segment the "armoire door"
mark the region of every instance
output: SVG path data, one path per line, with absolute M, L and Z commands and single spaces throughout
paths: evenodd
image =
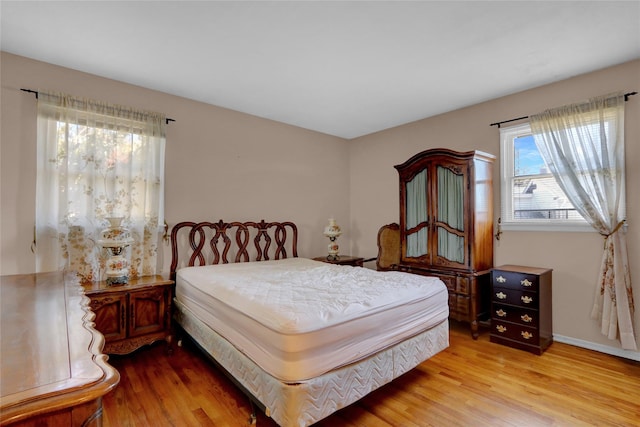
M 466 269 L 469 265 L 469 234 L 468 195 L 469 171 L 467 162 L 442 162 L 432 168 L 434 175 L 433 180 L 434 184 L 433 203 L 433 235 L 431 239 L 432 246 L 430 252 L 434 254 L 432 264 L 441 267 Z
M 425 167 L 416 174 L 404 184 L 405 199 L 404 210 L 404 221 L 400 221 L 403 228 L 401 233 L 403 242 L 402 249 L 402 259 L 412 263 L 427 264 L 431 264 L 431 248 L 429 244 L 431 231 L 430 228 L 430 211 L 429 188 L 430 176 L 429 178 L 430 167 Z

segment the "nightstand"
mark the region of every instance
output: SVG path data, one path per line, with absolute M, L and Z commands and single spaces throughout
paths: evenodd
M 492 308 L 490 341 L 531 352 L 538 355 L 542 354 L 553 341 L 552 324 L 552 270 L 547 268 L 541 268 L 511 265 L 503 265 L 492 270 Z
M 332 264 L 341 265 L 347 265 L 352 266 L 363 267 L 364 258 L 360 257 L 344 256 L 339 256 L 338 259 L 330 260 L 325 256 L 321 257 L 316 257 L 312 260 L 320 261 Z
M 172 340 L 171 329 L 171 307 L 174 281 L 169 280 L 162 276 L 158 275 L 131 279 L 128 284 L 120 285 L 107 285 L 105 281 L 87 284 L 83 285 L 86 295 L 90 300 L 90 306 L 95 315 L 95 328 L 102 333 L 105 338 L 105 344 L 103 352 L 107 354 L 127 354 L 145 345 L 150 344 L 158 340 L 165 340 L 169 346 Z

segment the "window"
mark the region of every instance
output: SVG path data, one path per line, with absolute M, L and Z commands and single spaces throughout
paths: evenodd
M 38 105 L 36 215 L 36 271 L 51 271 L 65 268 L 77 272 L 83 282 L 100 280 L 106 270 L 104 251 L 96 242 L 101 230 L 107 226 L 109 217 L 121 217 L 135 242 L 126 248 L 130 277 L 156 274 L 159 235 L 164 219 L 164 156 L 166 119 L 162 114 L 142 111 L 62 94 L 39 92 Z
M 533 230 L 540 231 L 544 230 L 583 231 L 593 231 L 562 190 L 549 170 L 535 143 L 529 124 L 500 128 L 501 142 L 501 228 L 508 230 Z

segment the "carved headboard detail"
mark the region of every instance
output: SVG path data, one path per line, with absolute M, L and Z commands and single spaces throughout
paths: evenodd
M 259 223 L 253 222 L 226 222 L 220 220 L 216 222 L 180 222 L 173 227 L 171 233 L 171 247 L 172 251 L 171 278 L 175 279 L 176 270 L 183 267 L 209 265 L 222 263 L 259 261 L 297 257 L 297 226 L 292 222 L 266 222 L 262 219 Z

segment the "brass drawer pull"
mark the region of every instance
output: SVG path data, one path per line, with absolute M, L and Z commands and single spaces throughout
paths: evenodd
M 505 317 L 507 314 L 507 312 L 502 309 L 500 309 L 496 311 L 497 316 L 501 317 Z
M 527 314 L 521 316 L 521 320 L 523 320 L 525 322 L 529 323 L 533 321 L 533 318 Z
M 521 301 L 527 304 L 531 303 L 533 300 L 533 298 L 525 295 L 521 297 Z
M 498 292 L 497 294 L 496 292 L 496 297 L 499 299 L 506 299 L 507 297 L 507 295 L 506 294 L 502 292 Z
M 505 283 L 507 279 L 506 278 L 502 276 L 498 276 L 496 279 L 497 282 L 501 283 Z
M 521 285 L 525 286 L 526 287 L 531 287 L 533 283 L 527 279 L 526 278 L 521 281 Z
M 532 338 L 533 336 L 533 334 L 527 331 L 522 331 L 521 334 L 522 337 L 527 340 Z
M 507 331 L 507 328 L 505 326 L 501 325 L 497 325 L 496 328 L 498 332 L 503 333 Z

